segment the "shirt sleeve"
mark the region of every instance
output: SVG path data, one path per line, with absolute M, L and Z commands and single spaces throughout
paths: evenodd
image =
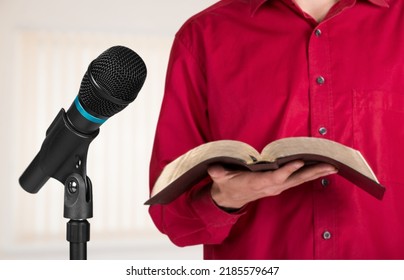
M 198 54 L 191 50 L 177 35 L 172 48 L 167 71 L 165 92 L 156 131 L 154 145 L 150 165 L 150 189 L 165 165 L 192 148 L 211 140 L 206 92 L 207 88 L 203 67 L 198 61 Z M 170 204 L 164 205 L 156 205 L 150 206 L 149 211 L 153 221 L 159 230 L 168 236 L 173 243 L 179 246 L 184 246 L 200 244 L 219 244 L 227 237 L 231 229 L 243 212 L 227 213 L 215 205 L 210 194 L 210 185 L 208 180 L 192 188 Z

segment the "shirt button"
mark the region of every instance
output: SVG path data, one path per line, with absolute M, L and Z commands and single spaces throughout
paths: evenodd
M 327 133 L 327 129 L 325 127 L 321 127 L 319 130 L 319 132 L 321 135 L 325 135 Z
M 331 233 L 328 231 L 324 231 L 322 236 L 324 240 L 328 240 L 331 239 Z
M 322 76 L 320 76 L 316 78 L 316 80 L 317 84 L 321 85 L 325 83 L 325 78 Z
M 316 37 L 320 37 L 322 33 L 320 29 L 316 29 L 315 32 L 314 31 Z
M 324 187 L 328 187 L 330 185 L 330 181 L 327 179 L 325 178 L 321 180 L 321 185 Z

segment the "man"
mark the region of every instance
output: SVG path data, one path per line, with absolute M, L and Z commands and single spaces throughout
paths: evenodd
M 259 150 L 273 140 L 293 136 L 310 136 L 330 139 L 358 149 L 370 163 L 379 179 L 387 188 L 384 200 L 378 201 L 336 174 L 335 168 L 329 165 L 317 165 L 307 169 L 299 160 L 273 172 L 256 173 L 229 171 L 220 166 L 212 166 L 209 170 L 210 180 L 193 188 L 170 204 L 151 206 L 150 213 L 157 227 L 179 246 L 204 244 L 204 259 L 404 259 L 404 174 L 401 170 L 400 155 L 404 155 L 404 78 L 404 1 L 370 0 L 312 1 L 304 0 L 223 0 L 188 20 L 178 32 L 173 45 L 167 75 L 166 90 L 161 110 L 151 162 L 150 181 L 151 187 L 165 165 L 192 148 L 209 141 L 227 139 L 244 141 Z

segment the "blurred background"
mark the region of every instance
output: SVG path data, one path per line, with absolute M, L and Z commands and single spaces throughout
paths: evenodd
M 91 227 L 91 239 L 88 245 L 88 259 L 202 259 L 202 247 L 177 248 L 155 228 L 143 203 L 148 199 L 148 167 L 155 129 L 163 92 L 166 67 L 173 37 L 184 21 L 197 12 L 213 4 L 217 0 L 35 0 L 0 0 L 0 126 L 1 130 L 0 145 L 1 152 L 0 171 L 0 259 L 69 259 L 68 243 L 66 239 L 66 224 L 68 220 L 63 217 L 63 185 L 52 178 L 36 195 L 26 193 L 19 185 L 17 180 L 38 151 L 45 137 L 46 130 L 61 108 L 68 109 L 78 93 L 81 80 L 90 62 L 110 46 L 123 45 L 132 49 L 142 57 L 148 67 L 148 75 L 144 86 L 134 102 L 103 125 L 99 135 L 90 146 L 87 164 L 87 173 L 93 183 L 94 217 L 89 220 Z

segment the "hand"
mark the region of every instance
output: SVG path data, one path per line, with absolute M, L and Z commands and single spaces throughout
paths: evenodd
M 332 174 L 336 173 L 337 169 L 333 166 L 328 164 L 318 164 L 302 168 L 305 164 L 301 161 L 293 161 L 274 171 L 259 172 L 241 171 L 235 171 L 227 170 L 220 165 L 214 165 L 208 168 L 208 173 L 213 181 L 211 192 L 212 197 L 216 204 L 221 207 L 238 209 L 250 202 L 265 197 L 278 195 L 286 190 L 312 180 Z

